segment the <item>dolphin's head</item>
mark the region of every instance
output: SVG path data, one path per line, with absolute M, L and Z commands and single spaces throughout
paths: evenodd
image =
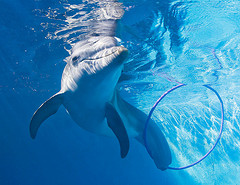
M 119 43 L 119 39 L 115 37 L 105 36 L 97 36 L 89 38 L 83 41 L 78 42 L 72 49 L 72 53 L 68 60 L 67 65 L 65 68 L 62 78 L 62 87 L 66 85 L 66 81 L 68 85 L 67 89 L 74 89 L 80 85 L 84 81 L 85 83 L 87 79 L 97 78 L 99 81 L 108 78 L 113 79 L 114 82 L 117 81 L 120 76 L 123 66 L 124 61 L 128 55 L 128 50 Z
M 127 49 L 119 44 L 119 39 L 115 37 L 103 36 L 95 36 L 97 37 L 92 37 L 86 40 L 78 42 L 74 47 L 73 47 L 71 56 L 69 58 L 69 62 L 73 67 L 77 68 L 80 75 L 84 75 L 81 73 L 87 73 L 87 75 L 95 74 L 107 67 L 114 66 L 112 65 L 118 66 L 122 64 L 126 58 L 128 53 Z
M 87 67 L 88 69 L 88 75 L 92 73 L 96 73 L 97 71 L 102 69 L 113 63 L 118 64 L 122 64 L 127 56 L 128 52 L 126 48 L 121 45 L 120 46 L 119 40 L 121 40 L 115 37 L 103 36 L 95 36 L 97 37 L 92 37 L 84 41 L 80 42 L 79 42 L 73 47 L 69 62 L 74 66 L 83 68 Z

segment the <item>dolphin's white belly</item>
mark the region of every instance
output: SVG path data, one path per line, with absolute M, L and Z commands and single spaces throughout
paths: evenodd
M 105 117 L 105 106 L 104 106 L 110 99 L 110 97 L 108 101 L 103 99 L 101 104 L 100 100 L 98 103 L 94 102 L 95 98 L 94 99 L 88 98 L 83 98 L 81 97 L 77 99 L 74 97 L 75 98 L 71 98 L 73 102 L 69 102 L 69 101 L 65 104 L 64 105 L 67 110 L 74 121 L 81 127 L 86 130 L 97 134 L 106 135 L 112 135 L 110 130 L 107 125 L 107 123 Z M 96 96 L 96 93 L 91 93 L 93 94 L 89 94 L 89 96 Z
M 66 93 L 65 100 L 63 104 L 69 113 L 72 118 L 79 126 L 88 131 L 98 134 L 110 136 L 115 136 L 111 130 L 108 126 L 105 116 L 105 106 L 107 102 L 110 102 L 113 96 L 115 87 L 120 76 L 122 68 L 121 68 L 113 75 L 109 75 L 108 79 L 101 82 L 95 83 L 92 81 L 86 84 L 80 84 L 75 92 Z

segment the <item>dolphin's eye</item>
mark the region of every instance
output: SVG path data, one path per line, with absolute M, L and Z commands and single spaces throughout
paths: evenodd
M 76 56 L 72 58 L 72 61 L 75 62 L 77 61 L 78 57 Z
M 77 65 L 78 63 L 79 58 L 80 57 L 76 56 L 72 58 L 72 63 L 73 65 Z

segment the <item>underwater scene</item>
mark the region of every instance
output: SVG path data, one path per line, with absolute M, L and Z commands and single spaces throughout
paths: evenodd
M 240 185 L 240 27 L 240 1 L 236 0 L 58 0 L 0 0 L 0 155 L 0 185 L 202 185 Z

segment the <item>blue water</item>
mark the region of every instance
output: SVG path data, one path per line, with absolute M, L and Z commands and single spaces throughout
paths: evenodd
M 240 114 L 240 67 L 239 63 L 240 47 L 240 2 L 236 0 L 205 0 L 193 1 L 155 0 L 123 1 L 124 16 L 121 20 L 120 35 L 123 45 L 128 48 L 130 54 L 119 83 L 120 92 L 125 99 L 147 114 L 158 97 L 179 82 L 189 85 L 177 90 L 167 96 L 154 112 L 153 119 L 158 122 L 171 148 L 173 159 L 171 166 L 183 166 L 196 161 L 209 150 L 218 136 L 221 115 L 219 101 L 212 92 L 200 85 L 209 84 L 216 89 L 223 99 L 225 110 L 225 122 L 223 134 L 219 144 L 210 156 L 193 168 L 181 171 L 162 171 L 158 170 L 144 148 L 134 139 L 130 139 L 130 150 L 128 156 L 124 159 L 120 159 L 118 141 L 114 138 L 98 136 L 81 129 L 69 116 L 63 107 L 53 116 L 42 125 L 36 139 L 32 140 L 29 133 L 29 123 L 34 112 L 42 103 L 60 89 L 60 81 L 62 72 L 65 65 L 64 59 L 69 56 L 68 50 L 84 35 L 88 33 L 83 25 L 89 20 L 93 19 L 98 8 L 98 2 L 93 0 L 84 1 L 68 0 L 37 0 L 33 1 L 15 0 L 0 0 L 0 105 L 0 185 L 63 185 L 67 184 L 76 185 L 105 184 L 118 185 L 201 184 L 240 184 L 240 128 L 239 124 Z

